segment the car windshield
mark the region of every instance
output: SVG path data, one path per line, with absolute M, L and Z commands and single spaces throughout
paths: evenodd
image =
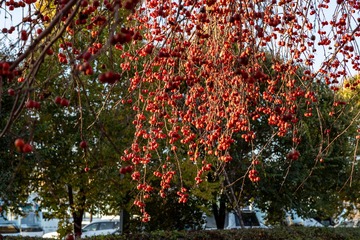
M 8 233 L 6 234 L 11 233 L 19 233 L 20 231 L 15 225 L 9 224 L 1 224 L 0 227 L 0 233 L 5 233 L 3 234 Z
M 82 232 L 91 231 L 96 231 L 98 227 L 98 223 L 94 223 L 90 224 L 86 226 L 82 229 L 84 231 Z
M 115 229 L 119 227 L 119 222 L 96 222 L 98 223 L 93 223 L 89 224 L 82 229 L 83 232 L 93 231 L 102 230 Z

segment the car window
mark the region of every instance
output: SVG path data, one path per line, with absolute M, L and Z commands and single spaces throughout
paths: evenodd
M 0 233 L 18 233 L 19 231 L 20 230 L 13 225 L 9 225 L 11 224 L 7 225 L 0 225 Z
M 257 218 L 255 213 L 253 212 L 242 212 L 241 214 L 244 225 L 245 226 L 252 227 L 256 226 L 260 226 L 260 224 Z M 236 216 L 235 220 L 236 224 L 236 226 L 240 226 L 240 220 L 237 215 L 234 216 Z
M 102 222 L 101 224 L 100 222 L 99 230 L 114 229 L 114 223 L 112 222 Z
M 118 222 L 114 222 L 114 228 L 120 228 L 120 222 L 116 221 Z
M 82 231 L 96 231 L 98 229 L 98 225 L 100 224 L 97 223 L 94 223 L 90 224 L 82 229 L 84 230 Z

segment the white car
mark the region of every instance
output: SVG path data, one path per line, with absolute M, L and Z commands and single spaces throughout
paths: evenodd
M 120 226 L 120 221 L 118 220 L 98 220 L 88 224 L 82 228 L 82 237 L 89 237 L 103 235 L 113 234 L 117 232 L 119 230 Z M 56 232 L 50 232 L 45 234 L 41 237 L 46 238 L 59 238 L 59 234 Z

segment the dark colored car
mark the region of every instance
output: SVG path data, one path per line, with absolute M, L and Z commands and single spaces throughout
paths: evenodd
M 4 223 L 0 223 L 0 235 L 3 236 L 20 236 L 20 229 L 15 223 L 9 222 L 2 222 Z

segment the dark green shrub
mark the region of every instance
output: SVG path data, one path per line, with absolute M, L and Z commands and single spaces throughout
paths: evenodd
M 92 237 L 86 239 L 93 240 L 151 240 L 210 240 L 214 239 L 219 240 L 310 240 L 360 240 L 360 228 L 323 228 L 301 227 L 277 227 L 272 229 L 251 229 L 223 230 L 179 231 L 155 231 L 147 233 L 135 233 L 120 235 L 112 235 Z M 17 237 L 6 237 L 7 240 L 45 240 L 42 238 Z

